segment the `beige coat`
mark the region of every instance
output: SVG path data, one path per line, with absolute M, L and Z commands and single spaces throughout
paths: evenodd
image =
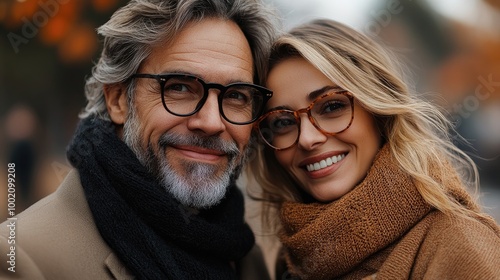
M 8 254 L 12 245 L 7 242 L 11 232 L 8 226 L 12 220 L 8 220 L 0 225 L 0 279 L 27 279 L 31 280 L 44 279 L 133 279 L 128 270 L 101 237 L 94 222 L 81 185 L 78 173 L 72 170 L 59 187 L 57 191 L 38 202 L 18 215 L 15 221 L 15 273 L 9 271 Z M 255 246 L 250 253 L 237 265 L 241 279 L 269 279 L 259 248 Z

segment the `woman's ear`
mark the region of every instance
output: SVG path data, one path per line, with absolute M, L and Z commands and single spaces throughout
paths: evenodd
M 125 86 L 121 84 L 114 84 L 112 85 L 104 85 L 103 89 L 106 102 L 106 106 L 111 119 L 114 124 L 118 125 L 124 125 L 128 112 L 127 91 Z

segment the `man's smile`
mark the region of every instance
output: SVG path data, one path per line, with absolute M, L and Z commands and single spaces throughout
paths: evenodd
M 218 150 L 208 149 L 196 146 L 175 145 L 170 147 L 174 148 L 178 152 L 188 158 L 209 163 L 214 163 L 228 157 L 225 152 Z

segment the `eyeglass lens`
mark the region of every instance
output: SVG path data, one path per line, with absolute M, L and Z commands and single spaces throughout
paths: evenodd
M 347 95 L 340 93 L 329 93 L 318 99 L 307 108 L 308 116 L 314 120 L 310 120 L 316 128 L 324 133 L 333 134 L 343 131 L 350 125 L 352 117 L 352 104 L 351 100 Z M 289 110 L 277 110 L 271 112 L 258 124 L 260 134 L 267 144 L 274 148 L 281 149 L 287 148 L 293 146 L 298 140 L 300 133 L 300 117 L 299 113 Z
M 178 115 L 189 115 L 198 109 L 204 104 L 206 97 L 206 85 L 194 77 L 186 76 L 178 76 L 169 78 L 165 81 L 163 89 L 163 101 L 166 108 L 172 113 Z M 243 123 L 255 119 L 260 112 L 264 104 L 264 97 L 257 88 L 247 85 L 235 85 L 227 88 L 222 92 L 219 97 L 221 101 L 221 109 L 224 117 L 233 122 L 238 123 Z

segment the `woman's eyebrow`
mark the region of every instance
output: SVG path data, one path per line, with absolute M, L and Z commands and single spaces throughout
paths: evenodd
M 340 92 L 347 91 L 339 86 L 335 86 L 329 85 L 313 91 L 308 94 L 307 93 L 307 97 L 308 101 L 312 102 L 317 98 L 326 92 L 332 90 L 338 92 Z M 279 105 L 281 106 L 272 107 L 265 111 L 265 113 L 272 111 L 279 110 L 294 110 L 288 106 L 284 105 Z
M 332 90 L 340 92 L 341 91 L 345 91 L 344 89 L 339 86 L 335 85 L 336 86 L 329 85 L 311 92 L 307 95 L 307 99 L 311 102 L 326 92 Z
M 283 105 L 279 105 L 281 106 L 278 106 L 270 108 L 263 113 L 265 113 L 278 110 L 292 110 L 291 108 Z

